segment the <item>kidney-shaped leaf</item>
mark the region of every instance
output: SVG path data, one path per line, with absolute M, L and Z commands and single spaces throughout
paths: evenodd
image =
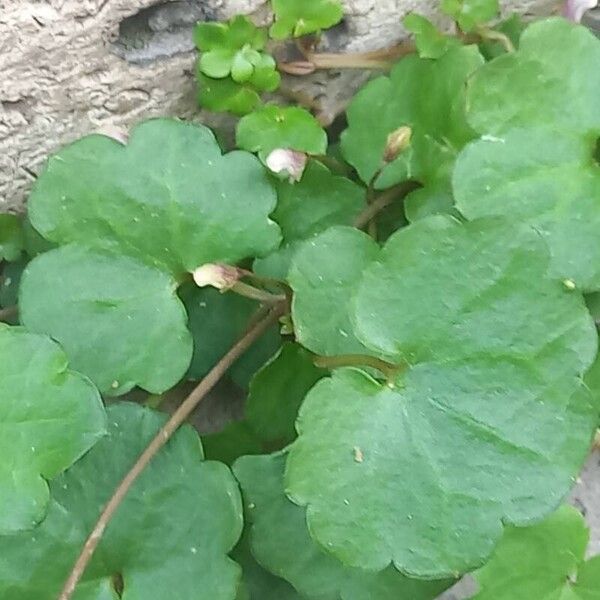
M 460 573 L 477 566 L 489 555 L 502 533 L 502 522 L 521 523 L 545 517 L 565 496 L 588 450 L 597 417 L 588 394 L 582 393 L 581 377 L 594 358 L 598 340 L 580 294 L 547 277 L 548 253 L 541 237 L 531 229 L 497 221 L 482 221 L 460 224 L 448 218 L 433 217 L 393 234 L 379 258 L 368 264 L 354 292 L 354 332 L 364 344 L 406 366 L 394 388 L 378 382 L 359 370 L 343 370 L 318 383 L 305 399 L 296 425 L 300 436 L 290 449 L 285 487 L 294 501 L 306 506 L 309 529 L 318 542 L 349 565 L 382 570 L 392 561 L 401 571 L 423 577 L 440 577 Z
M 22 321 L 30 330 L 49 334 L 62 344 L 76 369 L 88 375 L 104 393 L 121 394 L 137 385 L 153 393 L 160 393 L 176 384 L 186 372 L 192 355 L 192 338 L 186 327 L 186 313 L 175 292 L 176 283 L 170 275 L 131 257 L 69 245 L 40 255 L 31 262 L 23 274 L 20 290 L 20 311 Z
M 322 29 L 331 27 L 340 21 L 343 16 L 343 10 L 340 0 L 312 0 L 308 2 L 304 0 L 271 0 L 276 19 L 270 30 L 271 36 L 275 39 L 284 39 L 288 37 L 297 37 L 316 32 Z
M 268 456 L 244 456 L 234 464 L 234 473 L 240 482 L 248 515 L 251 521 L 250 539 L 252 551 L 258 562 L 270 571 L 288 581 L 305 597 L 317 600 L 395 600 L 402 598 L 413 600 L 431 600 L 452 584 L 452 580 L 436 581 L 421 581 L 409 579 L 392 567 L 380 572 L 367 571 L 346 567 L 334 557 L 327 554 L 310 536 L 307 528 L 304 510 L 290 502 L 285 496 L 283 479 L 286 454 L 276 454 Z
M 0 324 L 0 490 L 0 533 L 10 533 L 31 528 L 45 516 L 49 498 L 48 486 L 45 480 L 53 478 L 69 466 L 97 442 L 105 430 L 105 416 L 99 394 L 89 380 L 68 369 L 66 356 L 55 342 L 46 337 L 29 333 L 20 328 L 13 328 Z
M 473 600 L 512 600 L 519 598 L 530 600 L 544 600 L 552 598 L 563 600 L 600 600 L 600 555 L 584 562 L 584 556 L 589 536 L 583 517 L 577 510 L 569 506 L 563 506 L 540 524 L 522 528 L 508 527 L 489 562 L 473 575 L 479 585 L 480 591 L 473 596 Z
M 499 138 L 488 136 L 467 146 L 457 160 L 453 181 L 457 208 L 468 218 L 487 216 L 501 216 L 531 224 L 543 233 L 550 247 L 552 258 L 551 271 L 558 277 L 571 280 L 578 286 L 586 290 L 600 290 L 600 168 L 592 159 L 595 140 L 567 133 L 560 133 L 553 128 L 516 129 L 505 133 Z
M 204 127 L 166 119 L 146 121 L 135 128 L 126 147 L 105 136 L 91 135 L 71 144 L 50 158 L 47 168 L 38 179 L 29 201 L 29 216 L 34 227 L 48 239 L 61 244 L 76 242 L 82 245 L 107 248 L 153 262 L 175 275 L 180 275 L 208 262 L 234 262 L 245 257 L 265 254 L 276 246 L 279 240 L 278 226 L 267 218 L 276 205 L 275 192 L 258 160 L 247 153 L 238 151 L 223 155 L 211 131 Z
M 238 540 L 242 525 L 241 504 L 236 484 L 229 470 L 220 463 L 204 462 L 198 436 L 191 428 L 183 428 L 159 453 L 131 489 L 104 534 L 79 587 L 77 600 L 136 600 L 140 598 L 158 600 L 235 600 L 240 568 L 226 556 Z M 0 538 L 0 595 L 11 600 L 55 600 L 84 541 L 113 490 L 165 420 L 162 416 L 140 406 L 125 403 L 109 407 L 109 435 L 68 471 L 51 483 L 52 499 L 47 517 L 35 531 Z

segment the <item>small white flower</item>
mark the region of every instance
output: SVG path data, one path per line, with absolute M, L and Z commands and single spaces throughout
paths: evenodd
M 239 268 L 228 265 L 207 263 L 194 270 L 192 274 L 195 282 L 198 287 L 204 287 L 211 286 L 221 290 L 227 289 L 233 286 L 240 277 Z
M 287 173 L 291 182 L 297 182 L 301 179 L 307 163 L 308 157 L 305 153 L 289 149 L 282 148 L 273 150 L 266 159 L 266 165 L 273 173 Z
M 595 8 L 598 4 L 598 0 L 566 0 L 563 6 L 563 16 L 569 20 L 578 23 L 580 23 L 586 11 Z

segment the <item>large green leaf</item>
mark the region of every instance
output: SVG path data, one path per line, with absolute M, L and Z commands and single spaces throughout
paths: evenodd
M 411 56 L 405 58 L 395 66 L 389 77 L 380 77 L 367 84 L 354 98 L 348 110 L 349 128 L 342 134 L 342 149 L 346 160 L 354 166 L 364 182 L 369 182 L 382 169 L 375 186 L 380 189 L 411 179 L 426 185 L 450 187 L 449 179 L 454 160 L 461 147 L 476 135 L 466 123 L 465 110 L 465 81 L 484 61 L 475 45 L 450 49 L 437 60 L 432 60 Z M 395 160 L 386 166 L 383 161 L 388 136 L 401 126 L 410 126 L 413 132 L 410 146 Z
M 296 183 L 281 181 L 277 183 L 278 203 L 272 217 L 281 228 L 283 236 L 283 245 L 273 253 L 264 258 L 257 259 L 254 264 L 254 271 L 277 278 L 286 278 L 291 260 L 298 247 L 298 242 L 315 235 L 334 225 L 350 225 L 365 207 L 366 192 L 363 188 L 345 177 L 333 174 L 320 162 L 311 160 L 308 165 L 300 181 Z
M 600 92 L 600 41 L 587 29 L 559 18 L 553 18 L 532 23 L 522 34 L 518 51 L 504 55 L 486 64 L 469 82 L 468 105 L 468 120 L 478 132 L 490 134 L 499 134 L 516 127 L 546 126 L 550 124 L 556 130 L 562 129 L 574 134 L 600 135 L 600 114 L 597 103 Z
M 331 27 L 338 23 L 343 17 L 343 9 L 339 0 L 272 0 L 272 6 L 276 19 L 270 30 L 271 36 L 276 39 L 284 39 L 290 37 L 298 37 Z
M 13 261 L 17 260 L 20 256 L 24 246 L 24 240 L 21 219 L 15 215 L 9 214 L 0 214 L 0 260 Z
M 87 249 L 71 244 L 41 255 L 29 264 L 22 277 L 19 304 L 22 323 L 30 330 L 51 335 L 62 344 L 76 369 L 88 375 L 101 391 L 111 394 L 122 394 L 137 385 L 153 393 L 161 393 L 176 384 L 186 372 L 192 355 L 192 338 L 186 326 L 185 309 L 175 293 L 176 283 L 171 276 L 155 268 L 123 255 Z
M 595 141 L 574 134 L 557 132 L 552 126 L 547 128 L 518 129 L 503 133 L 501 138 L 486 137 L 467 146 L 458 158 L 453 179 L 457 208 L 468 218 L 487 216 L 502 216 L 532 224 L 546 237 L 553 257 L 551 271 L 557 277 L 569 279 L 585 290 L 600 290 L 600 167 L 591 159 Z
M 113 249 L 153 263 L 179 276 L 209 262 L 234 262 L 245 257 L 265 254 L 276 246 L 279 240 L 278 226 L 267 218 L 276 205 L 276 194 L 258 160 L 244 151 L 223 155 L 211 131 L 204 127 L 166 119 L 146 121 L 135 128 L 126 147 L 107 137 L 91 135 L 69 145 L 51 158 L 47 168 L 38 179 L 29 201 L 29 216 L 34 227 L 50 240 L 61 244 L 76 242 L 82 245 Z
M 283 107 L 270 104 L 242 118 L 237 125 L 236 134 L 236 142 L 239 147 L 250 152 L 257 152 L 263 162 L 273 150 L 282 148 L 295 150 L 313 154 L 325 154 L 327 146 L 327 135 L 317 120 L 306 110 L 300 107 Z
M 569 506 L 563 506 L 547 519 L 536 525 L 520 528 L 508 527 L 490 560 L 483 568 L 473 574 L 479 585 L 479 592 L 472 597 L 477 600 L 512 600 L 519 598 L 530 600 L 600 600 L 600 555 L 584 562 L 584 556 L 589 536 L 584 519 L 578 511 Z
M 0 533 L 10 533 L 34 527 L 46 514 L 49 496 L 46 480 L 55 477 L 91 448 L 104 433 L 106 420 L 99 394 L 89 380 L 68 369 L 66 356 L 56 343 L 45 337 L 0 324 L 0 454 L 2 458 L 0 469 Z
M 379 247 L 375 241 L 364 233 L 353 228 L 340 226 L 331 228 L 302 244 L 294 256 L 289 272 L 289 282 L 294 291 L 292 314 L 296 338 L 304 346 L 317 354 L 330 355 L 368 352 L 364 345 L 355 337 L 350 319 L 351 293 L 358 284 L 364 268 L 378 257 Z
M 481 564 L 502 534 L 502 523 L 526 523 L 549 514 L 566 494 L 587 452 L 597 416 L 588 394 L 583 393 L 581 377 L 592 362 L 596 352 L 597 336 L 580 294 L 545 276 L 549 259 L 544 241 L 530 228 L 491 220 L 460 224 L 448 218 L 434 216 L 393 234 L 379 257 L 369 263 L 344 296 L 351 298 L 355 334 L 365 345 L 405 366 L 406 371 L 391 388 L 356 370 L 343 370 L 318 383 L 305 399 L 297 424 L 299 438 L 292 444 L 288 461 L 286 489 L 294 501 L 306 506 L 309 529 L 318 542 L 348 565 L 381 570 L 392 561 L 401 571 L 423 577 L 441 577 L 463 572 Z M 327 256 L 337 256 L 340 269 L 348 257 L 330 247 Z
M 238 586 L 239 568 L 226 555 L 234 546 L 241 532 L 242 523 L 241 504 L 236 484 L 228 469 L 220 463 L 204 462 L 198 436 L 190 427 L 180 430 L 154 459 L 131 489 L 104 534 L 79 587 L 75 600 L 138 600 L 234 600 Z M 55 600 L 77 555 L 102 508 L 119 482 L 164 421 L 163 416 L 136 405 L 122 403 L 109 408 L 109 435 L 67 472 L 50 483 L 52 499 L 47 517 L 35 531 L 0 538 L 0 596 L 12 600 Z M 120 579 L 124 590 L 118 595 L 114 587 Z
M 242 457 L 234 464 L 234 472 L 241 485 L 248 516 L 252 524 L 250 532 L 251 549 L 258 562 L 270 571 L 290 582 L 302 595 L 315 600 L 396 600 L 403 597 L 412 600 L 431 600 L 452 584 L 452 580 L 438 581 L 419 581 L 409 579 L 392 567 L 380 572 L 372 572 L 349 568 L 328 554 L 311 539 L 307 528 L 304 510 L 290 502 L 285 496 L 283 477 L 285 462 L 285 453 L 267 456 Z
M 267 444 L 276 443 L 281 449 L 295 438 L 294 424 L 299 407 L 308 391 L 327 372 L 314 366 L 311 354 L 299 345 L 287 342 L 274 357 L 255 375 L 250 384 L 245 412 L 248 422 L 260 440 Z

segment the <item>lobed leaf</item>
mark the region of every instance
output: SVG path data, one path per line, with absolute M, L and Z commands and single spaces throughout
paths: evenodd
M 242 525 L 241 503 L 235 481 L 226 467 L 219 463 L 203 462 L 202 450 L 196 433 L 189 427 L 178 432 L 142 474 L 128 494 L 105 532 L 77 591 L 76 600 L 106 600 L 148 598 L 159 600 L 234 600 L 239 582 L 239 567 L 226 556 L 240 536 Z M 137 405 L 122 403 L 108 408 L 109 434 L 67 472 L 51 482 L 51 502 L 47 517 L 35 531 L 0 538 L 0 595 L 11 600 L 55 600 L 82 545 L 111 493 L 164 421 L 164 417 Z
M 291 149 L 311 154 L 324 154 L 327 147 L 327 135 L 317 120 L 305 109 L 298 107 L 282 107 L 272 104 L 264 107 L 242 118 L 237 125 L 236 134 L 236 141 L 238 146 L 245 150 L 258 153 L 263 162 L 273 150 L 280 148 Z
M 290 37 L 298 37 L 332 27 L 343 18 L 343 9 L 339 0 L 312 0 L 308 2 L 304 0 L 272 0 L 271 3 L 276 20 L 270 29 L 271 36 L 275 39 L 284 39 Z
M 234 473 L 241 485 L 248 516 L 252 525 L 249 533 L 251 550 L 257 561 L 274 574 L 290 582 L 303 597 L 322 600 L 396 600 L 401 597 L 413 600 L 431 600 L 452 584 L 453 580 L 433 581 L 423 581 L 411 580 L 391 567 L 380 572 L 365 571 L 347 567 L 330 555 L 310 537 L 303 509 L 291 503 L 285 496 L 283 479 L 286 455 L 282 453 L 268 456 L 241 457 L 234 465 Z
M 478 565 L 490 554 L 502 531 L 502 522 L 520 524 L 544 517 L 561 501 L 586 456 L 598 416 L 580 380 L 596 355 L 596 334 L 580 295 L 546 276 L 549 257 L 543 241 L 533 230 L 494 220 L 460 224 L 448 218 L 432 217 L 395 233 L 345 290 L 345 304 L 350 307 L 354 336 L 374 352 L 391 358 L 407 369 L 392 388 L 357 370 L 342 370 L 316 384 L 306 398 L 297 421 L 298 439 L 292 444 L 287 464 L 286 489 L 293 501 L 306 506 L 310 535 L 345 564 L 378 571 L 392 563 L 403 572 L 425 578 L 455 576 Z M 331 244 L 322 256 L 349 256 L 343 243 Z M 329 310 L 314 308 L 311 318 L 323 321 Z M 307 279 L 320 271 L 314 262 Z
M 423 58 L 438 59 L 449 50 L 454 47 L 457 47 L 460 43 L 457 39 L 446 35 L 439 31 L 433 23 L 425 17 L 416 13 L 409 13 L 403 20 L 403 24 L 406 29 L 414 35 L 415 43 L 419 56 Z
M 176 281 L 166 273 L 126 256 L 69 245 L 41 255 L 30 263 L 23 274 L 20 290 L 20 312 L 22 323 L 31 331 L 49 334 L 62 344 L 76 369 L 88 375 L 101 391 L 119 396 L 137 385 L 153 393 L 161 393 L 175 385 L 186 373 L 192 354 L 192 338 L 186 326 L 187 319 L 183 306 L 176 295 Z
M 442 0 L 440 6 L 441 10 L 455 20 L 463 32 L 470 32 L 492 20 L 498 15 L 500 9 L 498 0 Z
M 0 324 L 0 450 L 2 458 L 0 469 L 0 534 L 10 534 L 32 528 L 43 519 L 48 508 L 49 494 L 46 480 L 54 478 L 87 452 L 104 435 L 106 418 L 99 394 L 89 380 L 69 369 L 66 356 L 56 343 L 46 337 L 29 333 L 22 329 Z

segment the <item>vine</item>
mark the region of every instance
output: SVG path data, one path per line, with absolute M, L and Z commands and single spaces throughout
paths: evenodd
M 588 533 L 582 515 L 562 504 L 588 455 L 598 445 L 600 365 L 597 356 L 600 289 L 599 40 L 582 26 L 557 17 L 525 23 L 515 15 L 501 21 L 495 0 L 443 0 L 439 8 L 455 25 L 444 32 L 420 14 L 407 15 L 402 22 L 412 38 L 390 48 L 352 55 L 322 53 L 321 37 L 344 17 L 338 0 L 272 0 L 273 22 L 260 28 L 247 16 L 197 25 L 199 99 L 203 108 L 238 114 L 235 149 L 224 150 L 208 127 L 172 119 L 152 119 L 134 127 L 126 144 L 106 136 L 88 135 L 53 154 L 36 182 L 24 217 L 0 215 L 0 454 L 0 596 L 16 600 L 182 599 L 431 600 L 469 572 L 479 586 L 476 599 L 600 598 L 598 556 L 585 560 Z M 285 79 L 343 67 L 377 71 L 348 104 L 344 131 L 325 130 L 318 100 L 290 93 Z M 244 417 L 203 438 L 185 423 L 208 393 L 225 384 L 245 397 Z M 577 22 L 586 7 L 570 5 L 565 13 Z M 280 105 L 281 95 L 302 105 Z M 169 411 L 174 395 L 183 400 Z

